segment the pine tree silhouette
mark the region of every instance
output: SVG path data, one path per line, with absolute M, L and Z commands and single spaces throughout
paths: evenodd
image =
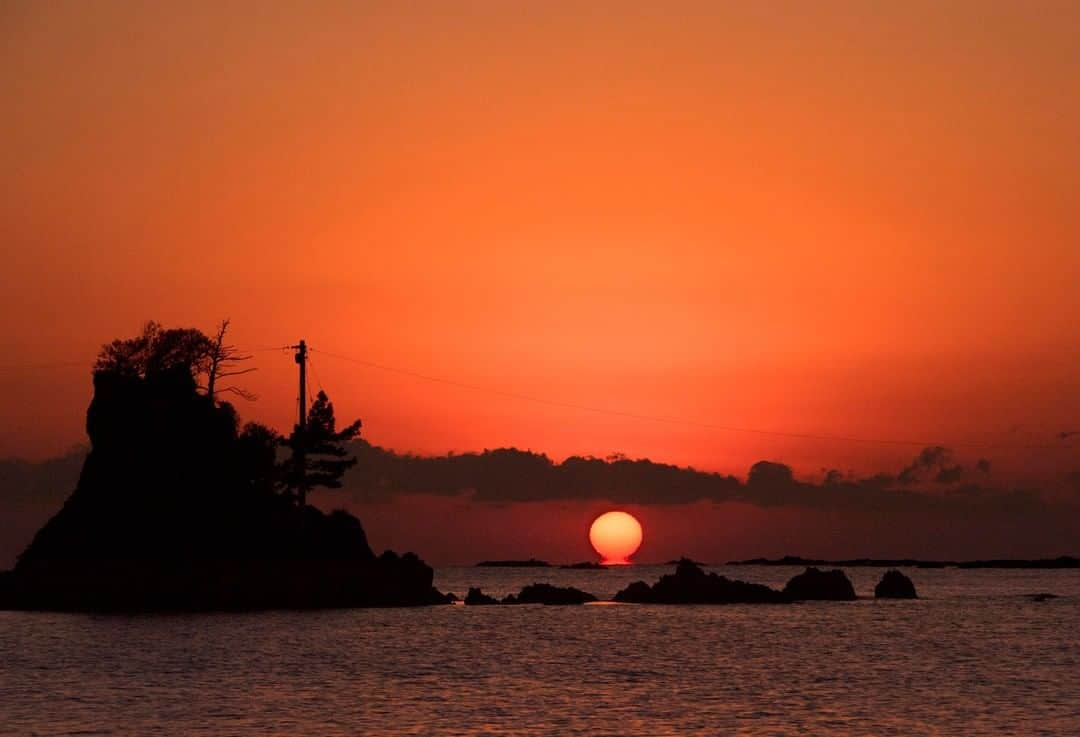
M 292 450 L 292 457 L 285 462 L 284 476 L 286 491 L 295 497 L 298 505 L 302 508 L 306 505 L 307 492 L 316 487 L 340 488 L 342 475 L 357 462 L 356 457 L 348 457 L 348 451 L 341 445 L 359 436 L 361 421 L 357 420 L 340 431 L 336 430 L 336 423 L 333 406 L 324 391 L 320 391 L 308 413 L 305 427 L 295 426 L 291 435 L 282 444 Z

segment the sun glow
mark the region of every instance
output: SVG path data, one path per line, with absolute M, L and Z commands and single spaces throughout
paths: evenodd
M 634 516 L 622 511 L 612 511 L 603 514 L 596 518 L 590 527 L 589 534 L 590 543 L 602 558 L 601 563 L 608 565 L 623 565 L 631 563 L 629 559 L 640 547 L 643 537 L 642 526 Z

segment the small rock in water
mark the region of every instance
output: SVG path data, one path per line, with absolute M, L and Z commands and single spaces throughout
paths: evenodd
M 496 599 L 483 593 L 481 589 L 475 587 L 469 589 L 467 594 L 464 600 L 464 604 L 468 606 L 487 605 L 494 605 L 499 603 Z
M 838 569 L 823 571 L 814 567 L 809 567 L 802 573 L 795 576 L 789 580 L 782 592 L 793 601 L 810 600 L 841 601 L 855 600 L 856 596 L 852 584 L 843 571 Z
M 913 582 L 905 575 L 897 570 L 893 569 L 887 571 L 875 588 L 875 598 L 900 599 L 913 599 L 918 598 Z

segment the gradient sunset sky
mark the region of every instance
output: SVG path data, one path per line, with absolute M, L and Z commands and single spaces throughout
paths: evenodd
M 102 342 L 136 333 L 146 319 L 207 329 L 231 316 L 236 344 L 256 350 L 306 339 L 318 350 L 490 389 L 473 391 L 313 354 L 315 372 L 343 416 L 361 416 L 367 440 L 396 450 L 435 453 L 513 446 L 564 455 L 618 453 L 740 474 L 760 458 L 780 459 L 808 476 L 830 467 L 867 473 L 909 461 L 916 445 L 820 441 L 722 430 L 693 423 L 810 434 L 939 443 L 988 457 L 1014 478 L 1057 476 L 1079 467 L 1076 442 L 1059 434 L 1080 429 L 1080 42 L 1080 5 L 987 2 L 819 3 L 175 3 L 3 3 L 0 7 L 0 222 L 4 255 L 0 281 L 2 423 L 0 457 L 45 458 L 83 441 L 90 364 Z M 293 412 L 295 366 L 289 354 L 259 350 L 249 386 L 260 398 L 239 408 L 243 416 L 287 429 Z M 690 422 L 652 422 L 521 401 L 497 391 Z

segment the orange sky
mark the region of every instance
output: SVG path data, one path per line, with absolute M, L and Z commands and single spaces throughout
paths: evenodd
M 506 392 L 714 424 L 821 434 L 939 441 L 1054 444 L 1059 431 L 1080 430 L 1080 174 L 1080 10 L 1075 3 L 959 3 L 589 3 L 364 3 L 136 6 L 128 3 L 4 3 L 0 14 L 0 228 L 0 325 L 8 341 L 0 367 L 0 456 L 46 457 L 82 440 L 90 374 L 81 368 L 31 369 L 26 364 L 91 360 L 102 342 L 135 333 L 146 319 L 207 328 L 229 315 L 243 347 L 275 346 L 306 337 L 315 348 Z M 758 458 L 780 458 L 807 474 L 825 467 L 871 471 L 910 458 L 916 448 L 795 440 L 591 414 L 471 392 L 315 355 L 315 372 L 344 415 L 363 417 L 367 439 L 396 449 L 435 452 L 515 445 L 553 454 L 618 452 L 742 474 Z M 249 385 L 261 398 L 240 412 L 283 428 L 291 421 L 294 364 L 288 355 L 261 351 Z M 1027 472 L 1075 468 L 1076 449 L 971 450 Z

